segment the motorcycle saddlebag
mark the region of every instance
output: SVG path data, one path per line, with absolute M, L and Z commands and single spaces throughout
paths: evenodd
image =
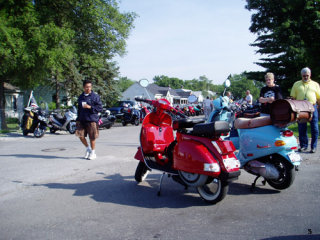
M 270 115 L 272 123 L 275 125 L 282 127 L 286 126 L 296 121 L 300 123 L 311 121 L 314 110 L 313 106 L 309 101 L 305 100 L 280 99 L 275 101 L 271 104 L 271 111 Z

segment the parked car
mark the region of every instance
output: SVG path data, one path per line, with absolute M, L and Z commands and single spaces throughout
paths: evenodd
M 123 111 L 124 106 L 130 106 L 135 108 L 139 108 L 139 107 L 136 101 L 126 100 L 124 101 L 119 101 L 112 107 L 108 109 L 111 113 L 113 115 L 118 119 L 121 119 L 123 115 Z

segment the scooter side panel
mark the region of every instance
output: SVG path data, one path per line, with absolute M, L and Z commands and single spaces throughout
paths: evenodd
M 251 160 L 270 155 L 276 153 L 282 152 L 287 153 L 292 151 L 292 148 L 297 147 L 297 142 L 295 136 L 289 137 L 285 137 L 281 135 L 280 129 L 272 125 L 249 129 L 238 129 L 239 133 L 239 152 L 237 156 L 240 161 L 242 166 L 247 162 Z M 279 140 L 284 141 L 286 145 L 280 146 L 276 146 L 275 142 Z
M 182 141 L 178 141 L 174 149 L 174 161 L 173 168 L 181 170 L 187 172 L 203 174 L 217 177 L 221 172 L 210 172 L 204 171 L 204 163 L 218 163 L 213 157 L 209 150 L 200 142 L 191 139 L 187 140 L 185 139 Z

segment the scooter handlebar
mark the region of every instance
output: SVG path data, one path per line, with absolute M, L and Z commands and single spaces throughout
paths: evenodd
M 136 97 L 135 100 L 139 102 L 144 102 L 150 104 L 152 103 L 152 100 L 147 99 L 138 97 Z

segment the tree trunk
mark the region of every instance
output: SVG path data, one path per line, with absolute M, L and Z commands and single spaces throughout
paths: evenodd
M 56 108 L 59 109 L 60 109 L 60 85 L 57 77 L 55 75 L 56 89 L 56 97 L 55 102 L 56 100 Z
M 7 128 L 5 116 L 5 103 L 4 86 L 4 79 L 0 77 L 0 131 L 1 129 L 5 129 Z

